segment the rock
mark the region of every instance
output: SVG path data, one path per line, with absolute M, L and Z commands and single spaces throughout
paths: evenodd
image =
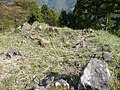
M 59 79 L 53 75 L 51 74 L 47 75 L 42 81 L 42 85 L 41 86 L 39 80 L 36 76 L 34 79 L 34 85 L 32 89 L 33 90 L 70 90 L 74 90 L 74 87 L 71 87 L 71 89 L 70 88 L 70 85 L 67 83 L 68 82 L 62 79 Z
M 64 80 L 62 79 L 55 81 L 48 86 L 47 87 L 48 90 L 69 90 L 70 88 L 69 84 Z
M 70 90 L 75 90 L 73 86 L 72 87 L 71 85 Z
M 44 28 L 40 25 L 35 28 L 41 30 Z
M 52 83 L 53 82 L 55 77 L 52 75 L 51 74 L 47 75 L 42 81 L 42 85 L 44 86 L 48 86 L 47 85 Z
M 60 29 L 53 27 L 48 27 L 50 28 L 46 28 L 51 32 L 58 33 L 58 30 Z
M 84 33 L 88 33 L 89 34 L 94 32 L 94 30 L 90 28 L 86 29 L 83 30 Z
M 32 90 L 49 90 L 47 89 L 43 86 L 34 85 Z
M 31 29 L 31 25 L 29 23 L 25 22 L 25 24 L 24 22 L 21 29 L 24 30 L 30 30 Z
M 109 84 L 108 84 L 110 76 L 111 76 L 110 73 L 110 71 L 109 71 L 107 63 L 103 61 L 99 60 L 95 59 L 97 58 L 92 58 L 89 62 L 85 68 L 83 72 L 83 76 L 82 74 L 81 79 L 82 90 L 87 90 L 85 89 L 90 90 L 109 90 Z
M 77 48 L 86 47 L 87 46 L 87 42 L 86 39 L 82 39 L 82 40 L 72 47 L 73 48 Z
M 103 52 L 102 55 L 103 60 L 107 61 L 107 62 L 113 59 L 113 57 L 112 53 L 108 52 Z
M 6 55 L 7 58 L 11 58 L 15 56 L 22 56 L 22 54 L 16 49 L 12 49 L 14 50 L 9 51 Z
M 15 28 L 10 28 L 10 31 L 13 32 L 15 31 Z
M 35 29 L 40 23 L 36 21 L 34 21 L 32 25 L 32 29 Z
M 38 42 L 40 46 L 44 47 L 50 44 L 50 41 L 43 39 L 45 38 L 40 38 L 40 40 Z

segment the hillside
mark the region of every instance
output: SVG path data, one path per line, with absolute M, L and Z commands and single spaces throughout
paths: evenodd
M 1 31 L 0 36 L 0 87 L 4 90 L 25 90 L 30 89 L 33 85 L 33 77 L 36 76 L 41 80 L 47 75 L 52 73 L 53 74 L 58 75 L 65 78 L 70 84 L 74 86 L 75 90 L 78 90 L 79 78 L 81 72 L 92 56 L 101 59 L 102 59 L 102 54 L 103 52 L 107 52 L 111 53 L 114 57 L 111 61 L 107 61 L 109 68 L 114 76 L 115 76 L 115 82 L 111 82 L 112 88 L 116 88 L 113 90 L 120 90 L 119 86 L 120 74 L 119 70 L 120 60 L 120 38 L 109 33 L 108 32 L 99 30 L 100 31 L 95 31 L 91 33 L 87 32 L 86 34 L 83 30 L 73 30 L 67 27 L 63 28 L 56 27 L 52 27 L 46 24 L 42 23 L 35 22 L 32 26 L 26 23 L 24 23 L 22 29 L 21 27 L 17 28 L 16 29 L 12 28 L 8 31 L 4 32 Z M 82 45 L 81 47 L 78 43 L 82 41 Z M 55 28 L 54 30 L 51 28 Z
M 67 11 L 68 12 L 73 10 L 74 8 L 74 6 L 76 2 L 76 0 L 68 0 L 70 1 L 66 0 L 38 0 L 38 5 L 42 6 L 43 5 L 47 5 L 54 10 L 58 12 L 61 12 L 62 9 Z

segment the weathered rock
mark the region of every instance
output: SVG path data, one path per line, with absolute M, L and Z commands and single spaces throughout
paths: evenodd
M 38 42 L 40 46 L 44 47 L 50 44 L 50 41 L 43 39 L 45 38 L 40 38 L 40 40 Z
M 22 29 L 23 30 L 30 30 L 31 29 L 31 25 L 29 23 L 25 22 L 24 24 L 23 22 Z
M 43 86 L 34 85 L 32 90 L 49 90 L 47 89 Z
M 36 21 L 34 23 L 33 21 L 32 28 L 33 29 L 35 29 L 40 23 Z
M 86 89 L 89 90 L 109 90 L 109 86 L 108 82 L 111 75 L 110 76 L 110 71 L 109 71 L 107 63 L 103 61 L 99 60 L 95 59 L 97 58 L 92 58 L 89 62 L 84 70 L 83 75 L 81 77 L 81 85 L 84 87 L 81 89 L 86 90 Z
M 15 56 L 22 56 L 22 54 L 16 49 L 12 49 L 14 50 L 10 50 L 6 55 L 7 58 L 11 58 Z
M 113 59 L 113 57 L 112 53 L 108 52 L 104 52 L 102 53 L 102 57 L 105 61 L 109 61 Z
M 64 80 L 62 79 L 55 81 L 48 86 L 47 87 L 48 90 L 69 90 L 70 88 L 69 84 Z
M 73 86 L 72 87 L 71 85 L 70 90 L 75 90 Z
M 48 28 L 49 32 L 58 33 L 58 31 L 59 29 L 55 27 L 50 27 Z
M 77 48 L 86 47 L 87 44 L 85 43 L 87 42 L 86 39 L 82 39 L 82 40 L 72 47 L 73 48 Z
M 35 28 L 41 30 L 44 28 L 40 25 Z
M 10 28 L 10 31 L 13 32 L 15 31 L 15 28 Z
M 46 76 L 42 81 L 42 85 L 45 86 L 46 86 L 52 83 L 53 81 L 54 83 L 54 78 L 56 78 L 52 75 L 50 74 Z
M 89 33 L 89 34 L 94 32 L 94 30 L 90 28 L 86 29 L 84 29 L 83 32 L 85 33 Z
M 51 74 L 47 75 L 42 81 L 42 85 L 41 86 L 39 80 L 36 76 L 34 79 L 34 85 L 32 89 L 32 90 L 74 90 L 72 86 L 71 89 L 70 88 L 69 84 L 64 80 L 63 79 L 55 80 L 55 76 L 54 76 Z

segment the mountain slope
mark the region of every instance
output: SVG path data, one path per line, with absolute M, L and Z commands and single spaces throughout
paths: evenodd
M 73 30 L 69 28 L 64 28 L 52 27 L 45 24 L 39 23 L 34 23 L 32 26 L 26 23 L 24 23 L 22 29 L 20 29 L 20 27 L 15 29 L 11 28 L 11 31 L 7 32 L 1 32 L 0 35 L 0 87 L 5 88 L 2 90 L 26 90 L 30 89 L 33 85 L 33 77 L 35 76 L 39 77 L 40 80 L 50 73 L 59 75 L 64 76 L 62 75 L 67 76 L 67 80 L 75 87 L 75 90 L 78 90 L 79 86 L 79 75 L 81 72 L 83 68 L 88 62 L 90 58 L 95 56 L 97 58 L 102 59 L 102 56 L 101 56 L 103 52 L 109 52 L 113 54 L 114 58 L 112 61 L 108 62 L 109 67 L 110 69 L 116 77 L 118 79 L 115 81 L 119 80 L 120 74 L 119 70 L 120 54 L 120 38 L 116 36 L 112 35 L 105 31 L 95 31 L 92 33 L 86 33 L 82 30 Z M 116 88 L 120 86 L 113 82 L 110 82 L 114 84 L 113 85 L 112 87 Z M 56 28 L 54 29 L 51 28 Z
M 73 10 L 74 6 L 76 2 L 76 0 L 68 0 L 70 1 L 66 0 L 38 0 L 38 5 L 42 6 L 43 5 L 47 5 L 51 8 L 58 12 L 60 12 L 62 9 L 67 11 L 68 12 L 72 10 Z

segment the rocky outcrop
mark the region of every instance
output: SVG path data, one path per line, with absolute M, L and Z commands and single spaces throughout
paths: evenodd
M 42 85 L 39 85 L 39 81 L 37 77 L 34 78 L 34 83 L 35 83 L 32 89 L 33 90 L 70 90 L 70 86 L 69 85 L 66 81 L 62 79 L 58 80 L 54 80 L 54 76 L 47 76 L 49 77 L 45 77 L 42 82 Z M 71 90 L 73 90 L 72 88 Z
M 80 81 L 81 81 L 81 86 L 82 84 L 81 90 L 87 90 L 85 89 L 90 90 L 109 90 L 109 86 L 108 82 L 109 84 L 109 79 L 111 75 L 110 76 L 110 71 L 109 71 L 107 63 L 103 61 L 99 60 L 95 59 L 97 58 L 92 58 L 89 62 L 85 68 L 83 72 L 83 76 L 82 74 Z

